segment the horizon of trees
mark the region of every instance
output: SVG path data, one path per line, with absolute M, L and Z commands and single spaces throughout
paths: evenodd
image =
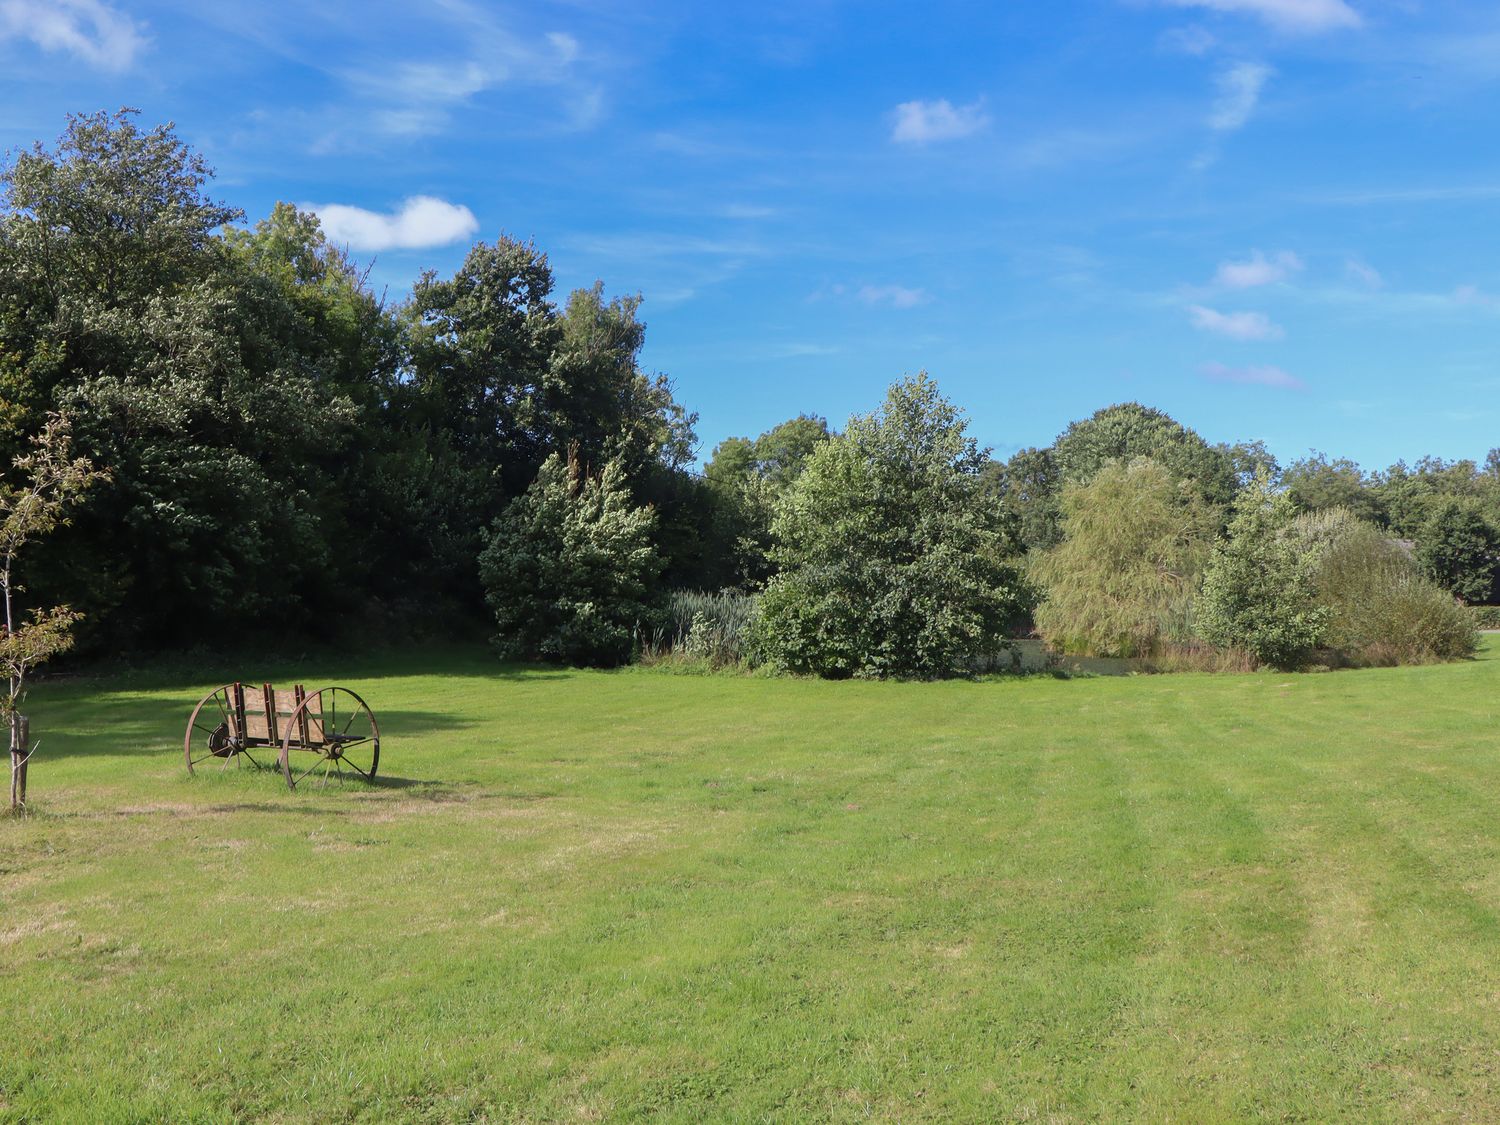
M 797 483 L 815 461 L 823 494 L 860 465 L 848 441 L 884 442 L 858 415 L 843 434 L 802 412 L 760 435 L 724 439 L 698 467 L 697 415 L 679 401 L 669 377 L 643 369 L 639 295 L 607 297 L 602 281 L 559 298 L 545 252 L 508 236 L 474 244 L 452 277 L 423 272 L 405 302 L 386 304 L 347 251 L 327 242 L 315 217 L 282 202 L 258 221 L 211 197 L 212 171 L 167 125 L 145 129 L 128 110 L 71 117 L 59 142 L 15 153 L 0 170 L 0 464 L 11 464 L 56 411 L 68 416 L 79 452 L 108 475 L 80 501 L 70 524 L 36 545 L 22 575 L 31 605 L 68 605 L 80 614 L 79 647 L 97 653 L 266 639 L 388 637 L 474 627 L 490 606 L 518 606 L 483 576 L 534 574 L 515 536 L 558 543 L 557 552 L 609 540 L 596 521 L 570 513 L 569 533 L 524 529 L 587 494 L 651 551 L 630 591 L 643 624 L 655 590 L 764 590 L 801 551 L 791 529 L 819 530 L 788 507 L 820 495 Z M 977 447 L 965 456 L 962 526 L 1005 574 L 1064 545 L 1082 487 L 1141 459 L 1156 467 L 1130 478 L 1153 489 L 1151 527 L 1170 527 L 1180 517 L 1225 534 L 1245 488 L 1260 480 L 1297 513 L 1346 511 L 1394 539 L 1409 541 L 1423 575 L 1466 603 L 1500 600 L 1500 448 L 1482 462 L 1426 457 L 1377 472 L 1316 452 L 1282 467 L 1260 441 L 1214 445 L 1158 409 L 1124 402 L 1069 424 L 1052 444 L 996 460 Z M 574 618 L 569 626 L 585 648 L 606 636 L 615 650 L 628 625 Z M 1159 605 L 1184 613 L 1193 592 L 1161 588 Z M 520 648 L 538 655 L 553 651 L 540 638 Z M 570 594 L 589 613 L 587 583 Z

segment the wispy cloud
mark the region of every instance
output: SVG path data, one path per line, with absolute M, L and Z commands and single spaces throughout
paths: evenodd
M 583 52 L 576 37 L 560 31 L 527 38 L 513 33 L 485 9 L 458 0 L 446 0 L 435 8 L 463 34 L 464 49 L 446 57 L 371 60 L 364 65 L 344 68 L 337 72 L 350 89 L 371 108 L 363 120 L 383 132 L 401 137 L 441 133 L 451 122 L 451 114 L 483 94 L 505 86 L 556 87 L 561 92 L 555 99 L 558 120 L 569 129 L 590 127 L 603 113 L 602 91 L 578 78 L 576 66 Z
M 1252 288 L 1284 280 L 1292 274 L 1303 270 L 1303 264 L 1299 256 L 1290 251 L 1282 251 L 1269 258 L 1259 250 L 1253 252 L 1249 259 L 1238 261 L 1230 260 L 1219 263 L 1214 280 L 1216 285 L 1227 288 L 1238 289 Z
M 1200 305 L 1192 305 L 1188 309 L 1193 326 L 1200 330 L 1242 341 L 1255 341 L 1279 339 L 1285 335 L 1283 329 L 1268 318 L 1264 313 L 1251 311 L 1225 313 Z
M 1253 115 L 1265 83 L 1274 71 L 1264 64 L 1243 62 L 1234 65 L 1221 72 L 1216 79 L 1217 93 L 1208 122 L 1213 129 L 1223 132 L 1231 132 L 1242 128 Z
M 892 141 L 905 144 L 921 144 L 958 139 L 977 133 L 989 124 L 989 119 L 983 110 L 982 100 L 969 105 L 956 107 L 945 98 L 932 101 L 912 101 L 898 104 L 893 112 Z
M 1202 56 L 1214 49 L 1218 41 L 1216 35 L 1199 25 L 1189 25 L 1170 29 L 1162 34 L 1159 41 L 1161 48 L 1194 56 Z
M 931 298 L 924 289 L 903 287 L 899 285 L 890 284 L 876 286 L 864 285 L 854 294 L 859 300 L 869 305 L 889 307 L 899 309 L 909 309 L 928 302 Z
M 843 350 L 839 347 L 821 344 L 793 342 L 777 346 L 771 350 L 774 358 L 797 358 L 826 357 L 838 354 Z
M 1164 0 L 1171 6 L 1181 8 L 1199 8 L 1224 13 L 1249 15 L 1258 18 L 1277 31 L 1292 34 L 1314 34 L 1362 26 L 1360 14 L 1344 0 Z
M 739 203 L 732 203 L 725 206 L 722 210 L 723 217 L 731 219 L 749 221 L 770 218 L 778 215 L 778 209 L 769 206 Z
M 1406 188 L 1337 190 L 1302 194 L 1295 197 L 1300 202 L 1341 206 L 1380 205 L 1390 203 L 1438 203 L 1500 199 L 1500 184 L 1477 184 L 1472 185 L 1452 185 Z
M 127 16 L 99 0 L 0 0 L 0 42 L 10 39 L 26 39 L 47 52 L 64 51 L 95 67 L 112 72 L 120 72 L 129 68 L 147 43 L 142 27 Z
M 1358 258 L 1351 258 L 1346 261 L 1345 272 L 1348 277 L 1372 289 L 1380 288 L 1385 283 L 1382 275 L 1372 266 Z
M 479 229 L 478 221 L 469 208 L 429 196 L 416 196 L 405 200 L 400 209 L 391 213 L 381 213 L 354 206 L 341 204 L 304 205 L 304 209 L 316 212 L 326 234 L 333 242 L 344 244 L 355 250 L 372 251 L 425 248 L 449 244 L 471 236 Z
M 1266 365 L 1261 366 L 1232 367 L 1216 362 L 1204 364 L 1200 369 L 1202 376 L 1212 382 L 1262 386 L 1291 390 L 1306 390 L 1306 384 L 1300 379 L 1278 367 Z

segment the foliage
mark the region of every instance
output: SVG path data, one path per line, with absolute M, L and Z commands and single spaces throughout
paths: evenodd
M 1200 637 L 1220 647 L 1247 651 L 1259 662 L 1283 669 L 1299 668 L 1309 662 L 1322 642 L 1329 611 L 1315 601 L 1311 580 L 1315 560 L 1303 545 L 1286 533 L 1296 513 L 1289 496 L 1272 488 L 1269 477 L 1263 474 L 1238 496 L 1226 538 L 1215 546 L 1196 605 L 1197 627 Z
M 1229 450 L 1209 445 L 1204 439 L 1163 412 L 1130 401 L 1099 410 L 1088 419 L 1070 424 L 1051 449 L 1062 483 L 1085 486 L 1112 462 L 1128 462 L 1145 457 L 1160 463 L 1175 481 L 1192 481 L 1201 497 L 1209 504 L 1227 507 L 1235 494 L 1239 464 Z
M 982 483 L 983 492 L 995 506 L 1000 526 L 1006 538 L 1007 554 L 1016 555 L 1053 548 L 1061 541 L 1060 475 L 1051 449 L 1028 448 L 1019 451 L 1004 463 L 991 461 L 985 468 Z
M 1500 630 L 1500 605 L 1486 605 L 1484 606 L 1468 606 L 1470 617 L 1475 627 L 1484 630 Z
M 70 649 L 73 643 L 73 628 L 80 616 L 67 606 L 34 609 L 26 621 L 19 621 L 15 599 L 20 590 L 14 573 L 17 556 L 28 543 L 52 532 L 68 519 L 71 506 L 101 476 L 86 458 L 73 457 L 69 421 L 61 415 L 51 415 L 33 441 L 31 451 L 17 458 L 14 466 L 24 482 L 18 486 L 0 483 L 0 592 L 4 605 L 3 631 L 0 635 L 0 675 L 6 679 L 5 692 L 0 697 L 0 713 L 7 721 L 12 770 L 11 808 L 25 803 L 25 767 L 31 751 L 23 732 L 25 721 L 19 710 L 25 697 L 29 673 L 40 664 Z
M 1480 467 L 1472 459 L 1449 461 L 1427 455 L 1410 466 L 1400 460 L 1374 479 L 1373 489 L 1378 496 L 1386 522 L 1397 536 L 1417 540 L 1421 538 L 1437 507 L 1446 501 L 1453 500 L 1481 510 L 1491 521 L 1500 520 L 1500 475 Z
M 1380 530 L 1343 509 L 1300 516 L 1291 529 L 1291 535 L 1312 565 L 1311 586 L 1317 601 L 1328 616 L 1323 642 L 1334 661 L 1358 665 L 1393 665 L 1459 659 L 1471 656 L 1477 643 L 1474 621 L 1450 595 L 1422 577 L 1409 554 Z
M 555 453 L 544 462 L 530 488 L 508 506 L 495 524 L 479 560 L 480 574 L 499 629 L 497 645 L 505 657 L 612 666 L 628 659 L 636 636 L 654 626 L 660 613 L 653 585 L 662 563 L 651 541 L 654 512 L 632 504 L 621 467 L 611 460 L 597 475 L 586 471 L 575 457 L 566 462 Z
M 820 444 L 779 506 L 773 529 L 777 544 L 773 557 L 781 568 L 763 593 L 757 639 L 768 662 L 777 667 L 827 676 L 943 676 L 963 672 L 972 658 L 1002 648 L 1005 625 L 1018 606 L 1019 580 L 1001 558 L 1001 541 L 977 484 L 986 456 L 965 432 L 966 420 L 924 373 L 892 385 L 879 412 L 852 418 L 843 434 Z
M 669 598 L 663 628 L 643 646 L 643 658 L 652 664 L 672 660 L 701 663 L 708 670 L 750 666 L 753 661 L 751 640 L 758 611 L 758 596 L 731 589 L 711 593 L 688 590 L 675 590 Z
M 831 437 L 825 419 L 802 414 L 770 429 L 753 440 L 742 437 L 729 437 L 716 446 L 703 474 L 710 491 L 710 500 L 718 516 L 715 529 L 723 541 L 719 554 L 733 560 L 733 570 L 724 577 L 730 583 L 745 589 L 759 589 L 774 571 L 771 555 L 771 527 L 777 503 L 799 476 L 817 447 Z
M 1282 481 L 1296 509 L 1301 512 L 1318 512 L 1342 507 L 1367 522 L 1379 523 L 1385 520 L 1384 503 L 1372 483 L 1353 460 L 1345 458 L 1330 460 L 1325 454 L 1314 452 L 1307 457 L 1293 463 L 1284 470 Z
M 1423 527 L 1416 546 L 1416 556 L 1423 574 L 1463 602 L 1471 604 L 1487 603 L 1495 599 L 1500 578 L 1500 534 L 1472 504 L 1449 498 L 1437 504 Z
M 1192 640 L 1192 597 L 1210 551 L 1219 518 L 1191 481 L 1177 481 L 1163 465 L 1145 457 L 1126 463 L 1114 462 L 1100 469 L 1089 483 L 1068 486 L 1062 494 L 1063 538 L 1060 544 L 1036 558 L 1031 573 L 1046 594 L 1036 613 L 1036 628 L 1052 647 L 1071 653 L 1104 656 L 1151 657 L 1172 645 Z

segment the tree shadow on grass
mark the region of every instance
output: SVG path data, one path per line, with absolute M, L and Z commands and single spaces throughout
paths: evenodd
M 571 670 L 558 666 L 500 661 L 491 649 L 484 645 L 461 644 L 379 649 L 357 652 L 312 650 L 301 654 L 245 655 L 229 660 L 219 651 L 162 655 L 141 661 L 117 660 L 79 667 L 65 672 L 38 676 L 37 683 L 60 689 L 196 692 L 195 699 L 217 686 L 238 680 L 251 686 L 266 682 L 286 687 L 300 682 L 310 690 L 335 685 L 360 690 L 359 684 L 397 678 L 437 676 L 447 680 L 525 682 L 567 679 Z

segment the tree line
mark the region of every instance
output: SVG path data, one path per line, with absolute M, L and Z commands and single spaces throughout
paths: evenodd
M 15 464 L 54 417 L 66 418 L 77 453 L 99 472 L 62 523 L 17 563 L 30 605 L 71 607 L 82 648 L 96 653 L 279 640 L 391 640 L 484 627 L 510 656 L 611 664 L 672 643 L 671 591 L 732 591 L 754 599 L 744 659 L 824 675 L 951 675 L 1033 624 L 1058 647 L 1141 654 L 1204 645 L 1289 664 L 1329 651 L 1340 619 L 1329 602 L 1328 544 L 1373 535 L 1393 584 L 1478 604 L 1495 600 L 1500 538 L 1500 452 L 1483 464 L 1428 459 L 1375 474 L 1317 454 L 1282 468 L 1261 444 L 1213 445 L 1163 413 L 1135 404 L 1114 405 L 1068 427 L 1051 446 L 996 461 L 967 434 L 965 416 L 923 375 L 896 382 L 881 407 L 834 432 L 823 419 L 801 414 L 759 436 L 726 439 L 697 470 L 696 416 L 678 401 L 669 378 L 643 369 L 639 296 L 607 296 L 601 283 L 560 297 L 544 252 L 509 236 L 473 246 L 450 278 L 424 272 L 400 303 L 373 291 L 363 267 L 325 237 L 315 217 L 282 203 L 257 222 L 211 196 L 211 170 L 168 126 L 142 128 L 133 110 L 72 117 L 58 142 L 16 152 L 0 171 L 0 464 Z M 1279 544 L 1309 602 L 1276 609 L 1295 642 L 1277 649 L 1235 608 L 1247 575 L 1273 565 L 1247 555 L 1253 543 Z

